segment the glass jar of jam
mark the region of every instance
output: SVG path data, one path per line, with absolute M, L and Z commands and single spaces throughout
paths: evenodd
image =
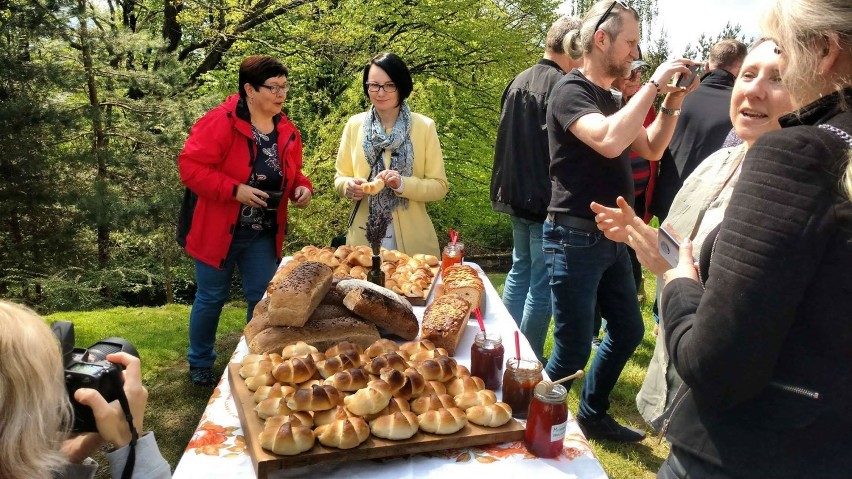
M 479 377 L 482 379 L 487 389 L 498 390 L 500 386 L 503 364 L 504 350 L 501 337 L 499 333 L 489 332 L 479 332 L 475 337 L 475 341 L 471 348 L 471 375 Z
M 462 264 L 464 253 L 464 245 L 461 241 L 454 244 L 450 243 L 445 246 L 442 253 L 442 258 L 441 271 L 443 272 L 446 268 L 455 264 Z
M 502 393 L 502 400 L 512 408 L 512 415 L 516 418 L 526 418 L 535 385 L 543 379 L 542 372 L 542 364 L 536 360 L 509 358 L 506 362 L 506 369 L 503 376 Z
M 535 391 L 529 409 L 524 439 L 525 446 L 530 453 L 541 458 L 555 458 L 562 452 L 568 417 L 566 400 L 568 391 L 560 384 L 555 384 L 550 392 L 539 390 Z

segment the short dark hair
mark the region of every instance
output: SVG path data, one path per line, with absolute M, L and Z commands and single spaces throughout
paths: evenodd
M 748 47 L 742 42 L 735 39 L 723 39 L 715 44 L 710 48 L 708 62 L 712 68 L 719 68 L 727 70 L 731 70 L 742 64 L 748 52 Z
M 369 94 L 367 84 L 370 67 L 375 65 L 384 70 L 396 86 L 399 94 L 399 104 L 409 97 L 413 89 L 413 81 L 409 69 L 401 58 L 393 53 L 382 53 L 373 57 L 365 66 L 363 72 L 363 81 L 362 83 L 364 95 L 369 98 Z
M 288 76 L 290 70 L 283 63 L 274 57 L 262 55 L 254 55 L 245 58 L 240 64 L 238 78 L 238 90 L 239 94 L 242 99 L 246 99 L 246 93 L 243 87 L 246 83 L 251 84 L 255 90 L 269 78 L 281 76 Z

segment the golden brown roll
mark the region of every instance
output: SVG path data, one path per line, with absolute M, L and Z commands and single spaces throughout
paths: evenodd
M 261 373 L 256 376 L 252 376 L 245 379 L 245 383 L 248 389 L 252 391 L 256 391 L 259 387 L 264 386 L 268 386 L 273 385 L 276 381 L 272 374 L 269 372 Z
M 284 424 L 291 423 L 308 427 L 314 427 L 314 419 L 310 412 L 304 411 L 295 411 L 288 415 L 278 415 L 270 417 L 265 420 L 264 427 L 266 428 L 271 427 L 275 427 L 277 428 Z
M 408 401 L 400 398 L 392 397 L 387 407 L 374 414 L 369 414 L 362 416 L 367 422 L 369 422 L 381 416 L 392 414 L 395 412 L 403 412 L 410 411 L 410 405 Z
M 393 397 L 398 397 L 407 400 L 423 395 L 426 388 L 426 381 L 420 373 L 416 369 L 408 368 L 404 373 L 406 380 L 402 387 L 393 393 Z
M 414 354 L 423 351 L 435 350 L 435 346 L 433 342 L 427 339 L 422 339 L 418 341 L 409 341 L 404 343 L 400 345 L 399 350 L 405 353 L 406 357 L 410 358 Z
M 467 376 L 463 377 L 457 377 L 449 382 L 447 385 L 447 393 L 454 397 L 462 393 L 479 391 L 485 389 L 484 381 L 480 378 L 475 376 Z
M 380 192 L 385 186 L 385 183 L 381 178 L 362 183 L 361 186 L 364 193 L 370 195 L 374 195 Z
M 406 381 L 406 377 L 402 371 L 388 367 L 380 369 L 380 379 L 386 382 L 390 387 L 392 395 L 394 394 L 403 387 Z
M 246 378 L 259 375 L 260 374 L 267 373 L 271 371 L 273 366 L 271 360 L 267 359 L 257 361 L 242 366 L 239 371 L 240 376 L 245 379 Z
M 446 394 L 438 395 L 432 394 L 428 396 L 422 396 L 411 401 L 410 405 L 412 411 L 419 415 L 431 410 L 436 410 L 444 408 L 453 408 L 457 407 L 453 398 Z
M 446 382 L 455 377 L 456 373 L 457 363 L 455 359 L 450 357 L 443 356 L 430 360 L 426 360 L 416 365 L 417 370 L 421 373 L 426 380 L 431 381 L 433 380 L 442 382 Z
M 287 404 L 292 410 L 299 411 L 320 411 L 330 409 L 341 404 L 342 399 L 339 391 L 331 386 L 319 386 L 315 385 L 310 389 L 300 389 L 287 399 Z
M 243 366 L 257 362 L 263 360 L 267 360 L 271 358 L 265 354 L 246 354 L 239 363 Z
M 423 391 L 419 397 L 426 396 L 432 394 L 440 395 L 447 394 L 447 390 L 445 385 L 438 381 L 427 381 Z
M 409 366 L 406 360 L 396 352 L 388 352 L 374 358 L 364 365 L 364 369 L 369 373 L 379 375 L 384 367 L 389 367 L 399 371 L 403 371 Z
M 381 338 L 364 350 L 364 354 L 371 359 L 386 353 L 398 351 L 399 347 L 396 342 L 385 338 Z
M 458 364 L 456 370 L 456 376 L 459 377 L 471 376 L 471 373 L 469 369 L 465 366 L 461 364 Z
M 318 426 L 315 431 L 315 434 L 320 443 L 328 447 L 333 447 L 341 449 L 350 449 L 355 447 L 362 443 L 369 437 L 370 432 L 369 425 L 361 418 L 356 416 L 343 419 L 339 419 L 329 424 Z
M 344 403 L 349 411 L 359 416 L 362 416 L 376 413 L 387 407 L 391 399 L 391 393 L 390 386 L 385 382 L 381 380 L 376 380 L 370 382 L 366 388 L 359 390 L 352 395 L 345 398 Z
M 296 356 L 306 356 L 318 351 L 314 346 L 310 345 L 303 341 L 297 341 L 296 343 L 284 347 L 281 353 L 282 358 L 285 359 Z
M 498 427 L 507 423 L 512 417 L 512 409 L 508 404 L 501 402 L 497 402 L 493 404 L 474 406 L 466 410 L 466 414 L 469 421 L 475 424 L 487 427 Z
M 302 389 L 311 389 L 315 386 L 324 386 L 324 379 L 315 379 L 313 378 L 309 380 L 302 383 L 299 383 L 296 387 L 297 390 Z
M 359 355 L 364 352 L 363 348 L 359 345 L 355 343 L 347 341 L 342 341 L 335 345 L 330 347 L 325 351 L 326 357 L 332 357 L 338 355 L 344 351 L 356 351 Z
M 421 351 L 417 352 L 411 355 L 408 359 L 413 362 L 418 362 L 423 361 L 429 359 L 434 359 L 440 356 L 450 356 L 449 352 L 443 348 L 437 348 L 433 350 Z
M 404 412 L 396 412 L 392 414 L 381 416 L 369 422 L 371 434 L 381 438 L 393 440 L 401 440 L 409 438 L 416 434 L 419 428 L 419 423 L 417 415 L 409 411 Z
M 343 392 L 353 392 L 366 387 L 369 381 L 370 380 L 366 371 L 360 368 L 352 368 L 347 370 L 338 372 L 325 380 L 323 384 L 330 385 Z
M 454 397 L 454 401 L 458 407 L 465 410 L 474 406 L 481 405 L 488 405 L 496 403 L 496 395 L 493 391 L 485 389 L 487 390 L 471 391 L 465 392 Z
M 294 411 L 288 407 L 286 398 L 282 398 L 272 397 L 273 398 L 268 398 L 261 401 L 255 406 L 255 410 L 261 419 L 266 419 L 274 416 L 283 415 L 291 415 Z
M 272 427 L 264 429 L 259 435 L 259 441 L 262 448 L 280 455 L 296 455 L 312 448 L 315 440 L 314 433 L 309 427 L 294 424 L 288 422 L 277 428 Z
M 443 408 L 436 410 L 430 410 L 418 415 L 419 426 L 423 431 L 436 434 L 452 434 L 462 429 L 467 423 L 465 412 L 458 408 L 454 407 L 452 408 Z
M 336 420 L 356 416 L 350 412 L 343 406 L 336 406 L 336 407 L 328 410 L 320 411 L 315 411 L 313 417 L 314 425 L 318 426 L 332 423 Z
M 283 385 L 277 382 L 270 386 L 262 386 L 256 389 L 253 396 L 254 402 L 258 403 L 265 399 L 272 397 L 273 398 L 283 398 L 297 390 L 293 386 Z
M 351 350 L 349 351 L 342 351 L 339 355 L 329 357 L 324 361 L 317 363 L 317 368 L 324 379 L 327 378 L 338 372 L 353 368 L 357 368 L 362 365 L 360 357 L 356 351 Z
M 273 375 L 277 381 L 284 383 L 295 384 L 304 382 L 310 379 L 317 370 L 315 362 L 311 356 L 305 357 L 292 357 L 284 361 L 273 370 Z

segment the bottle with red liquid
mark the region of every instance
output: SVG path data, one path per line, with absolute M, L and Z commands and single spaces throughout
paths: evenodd
M 529 407 L 535 386 L 543 379 L 542 372 L 542 365 L 538 360 L 520 359 L 512 357 L 506 361 L 506 369 L 503 377 L 502 392 L 502 400 L 511 407 L 513 417 L 523 419 L 527 417 Z
M 568 417 L 567 406 L 567 390 L 560 384 L 555 384 L 550 392 L 543 387 L 536 388 L 529 409 L 524 439 L 525 446 L 530 453 L 541 458 L 553 458 L 558 456 L 563 449 Z
M 445 246 L 442 252 L 442 260 L 441 269 L 442 273 L 447 267 L 457 264 L 461 264 L 463 262 L 464 250 L 464 244 L 460 242 L 450 243 Z
M 483 331 L 476 335 L 474 343 L 471 348 L 471 375 L 479 377 L 482 379 L 487 389 L 498 390 L 500 387 L 504 354 L 501 336 L 497 333 Z

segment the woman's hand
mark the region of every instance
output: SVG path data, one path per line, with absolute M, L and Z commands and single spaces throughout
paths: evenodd
M 345 192 L 345 197 L 356 201 L 362 199 L 364 195 L 363 189 L 359 186 L 367 181 L 362 178 L 353 178 L 347 182 Z
M 620 196 L 617 199 L 618 208 L 612 208 L 601 205 L 595 202 L 591 202 L 591 209 L 596 214 L 595 219 L 598 229 L 603 232 L 606 237 L 612 241 L 624 243 L 628 243 L 628 235 L 627 226 L 633 225 L 635 221 L 642 222 L 642 219 L 637 216 L 633 208 L 629 206 L 624 198 Z
M 244 205 L 255 208 L 262 207 L 266 207 L 267 203 L 264 200 L 268 198 L 268 194 L 259 189 L 251 187 L 245 184 L 240 184 L 237 189 L 236 200 Z
M 393 190 L 398 190 L 401 186 L 403 181 L 400 173 L 395 170 L 384 170 L 376 175 L 376 179 L 380 179 L 384 181 L 385 185 Z
M 681 243 L 679 251 L 679 258 L 678 265 L 674 268 L 670 269 L 664 273 L 664 279 L 666 286 L 671 281 L 678 278 L 686 278 L 691 279 L 697 282 L 699 280 L 697 272 L 697 267 L 694 261 L 692 253 L 692 245 L 691 241 L 687 240 Z
M 294 202 L 296 206 L 300 208 L 304 208 L 308 206 L 312 198 L 312 192 L 306 186 L 300 186 L 294 189 Z
M 120 404 L 117 400 L 108 403 L 98 391 L 93 389 L 81 388 L 75 392 L 74 397 L 79 403 L 92 408 L 99 435 L 102 439 L 113 444 L 117 449 L 130 443 L 132 436 Z M 123 364 L 126 368 L 123 374 L 124 383 L 123 388 L 127 397 L 136 430 L 141 435 L 143 431 L 143 420 L 148 397 L 148 393 L 141 381 L 141 366 L 138 358 L 122 352 L 107 355 L 106 359 L 116 364 Z

